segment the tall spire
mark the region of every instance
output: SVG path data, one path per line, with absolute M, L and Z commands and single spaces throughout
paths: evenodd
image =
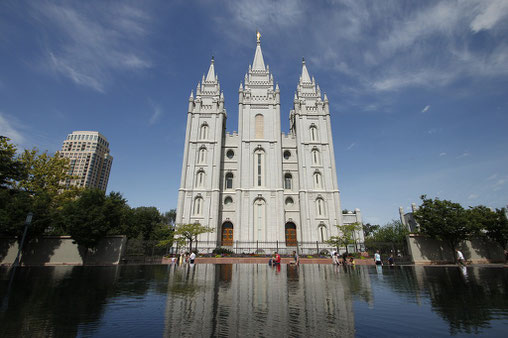
M 216 79 L 214 68 L 214 58 L 212 55 L 211 62 L 206 78 L 206 81 L 209 82 L 214 82 Z
M 260 44 L 260 39 L 261 35 L 258 30 L 257 33 L 257 45 L 256 49 L 253 63 L 252 68 L 252 70 L 266 70 Z
M 301 82 L 304 83 L 312 83 L 312 82 L 309 75 L 305 62 L 304 58 L 302 58 L 302 69 Z

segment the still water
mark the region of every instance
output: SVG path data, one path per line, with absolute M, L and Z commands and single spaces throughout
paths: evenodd
M 492 337 L 508 337 L 508 269 L 493 267 L 470 267 L 463 269 L 456 267 L 335 267 L 331 265 L 304 265 L 297 267 L 283 265 L 278 269 L 263 265 L 242 265 L 148 266 L 85 267 L 56 267 L 18 268 L 8 294 L 9 275 L 7 269 L 0 270 L 0 293 L 2 304 L 0 311 L 0 337 L 47 337 L 51 336 L 108 337 L 180 337 L 251 336 L 274 337 L 317 337 L 340 336 L 375 337 L 412 336 L 416 337 L 461 336 L 480 334 Z

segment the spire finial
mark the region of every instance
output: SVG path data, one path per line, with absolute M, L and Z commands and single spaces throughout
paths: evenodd
M 305 64 L 305 60 L 303 56 L 302 59 L 302 63 Z
M 257 43 L 259 44 L 260 43 L 261 33 L 260 34 L 259 30 L 256 30 Z
M 213 64 L 214 62 L 214 57 L 212 54 L 211 61 Z

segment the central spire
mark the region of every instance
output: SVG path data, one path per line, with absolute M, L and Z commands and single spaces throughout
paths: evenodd
M 214 62 L 214 58 L 212 55 L 211 62 L 207 75 L 206 80 L 208 82 L 213 82 L 215 81 L 215 77 Z
M 259 31 L 256 32 L 257 40 L 257 45 L 256 49 L 253 63 L 252 68 L 254 70 L 266 70 L 262 53 L 260 43 L 260 39 L 261 35 Z

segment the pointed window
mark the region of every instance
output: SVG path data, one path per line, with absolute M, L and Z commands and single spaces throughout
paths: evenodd
M 284 177 L 284 189 L 290 190 L 291 188 L 292 190 L 292 175 L 290 173 L 286 173 Z
M 198 162 L 199 164 L 203 164 L 206 163 L 206 154 L 207 152 L 206 148 L 202 147 L 201 149 L 200 147 L 198 158 Z
M 322 189 L 322 178 L 320 172 L 316 171 L 313 175 L 314 181 L 314 187 L 317 189 Z
M 254 182 L 254 186 L 260 187 L 264 186 L 265 182 L 265 174 L 264 176 L 265 170 L 264 166 L 265 164 L 265 155 L 263 149 L 259 149 L 254 152 L 254 167 L 255 173 Z
M 228 172 L 225 177 L 225 189 L 232 189 L 233 187 L 233 173 L 229 172 Z
M 208 125 L 206 122 L 202 124 L 200 130 L 200 139 L 202 140 L 206 140 L 208 137 Z
M 326 215 L 324 201 L 322 198 L 317 198 L 316 201 L 316 213 L 318 217 L 322 217 Z
M 257 114 L 255 117 L 255 138 L 258 139 L 263 139 L 264 137 L 264 116 L 261 114 Z
M 254 205 L 254 213 L 253 211 L 254 219 L 254 240 L 258 241 L 259 240 L 264 240 L 265 238 L 264 234 L 265 230 L 265 218 L 266 210 L 265 201 L 261 198 L 259 198 L 255 200 Z
M 194 200 L 194 204 L 193 213 L 195 215 L 201 215 L 203 210 L 203 201 L 202 197 L 198 197 Z
M 318 228 L 319 232 L 319 235 L 321 242 L 325 242 L 327 239 L 327 229 L 325 225 L 324 224 L 320 224 Z
M 311 125 L 310 130 L 310 135 L 311 141 L 317 141 L 318 134 L 317 133 L 317 127 L 315 125 Z
M 320 157 L 319 150 L 315 148 L 312 151 L 312 164 L 315 165 L 319 165 L 320 163 Z
M 205 176 L 205 172 L 202 170 L 201 170 L 197 172 L 196 181 L 196 187 L 201 188 L 204 186 Z

